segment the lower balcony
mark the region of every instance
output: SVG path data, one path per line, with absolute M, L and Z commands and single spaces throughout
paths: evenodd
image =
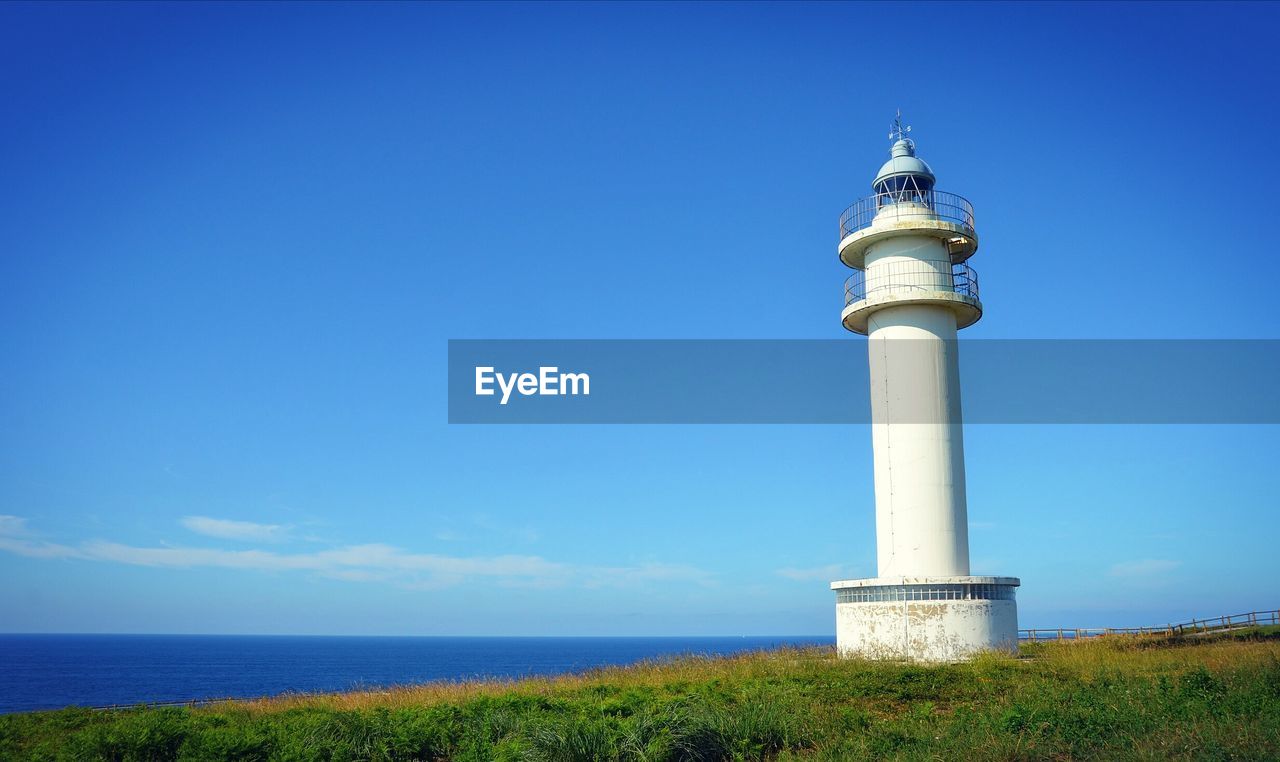
M 879 264 L 866 270 L 855 271 L 845 282 L 842 322 L 849 331 L 865 335 L 868 331 L 867 322 L 872 313 L 886 307 L 910 304 L 934 304 L 947 307 L 956 314 L 957 328 L 964 328 L 976 323 L 982 314 L 976 272 L 968 264 L 945 265 L 911 261 Z

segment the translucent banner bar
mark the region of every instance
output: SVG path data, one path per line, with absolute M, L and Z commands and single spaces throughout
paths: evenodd
M 458 424 L 602 423 L 673 424 L 841 424 L 872 423 L 866 340 L 452 340 L 448 346 L 448 420 Z M 973 340 L 958 340 L 962 421 L 971 424 L 1091 424 L 1280 423 L 1280 340 Z M 890 385 L 889 393 L 902 395 L 889 423 L 939 423 L 936 401 L 914 393 L 910 378 Z M 881 342 L 898 367 L 911 367 L 940 348 L 928 341 Z

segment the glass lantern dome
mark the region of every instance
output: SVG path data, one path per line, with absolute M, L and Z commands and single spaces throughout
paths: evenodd
M 891 151 L 891 158 L 881 167 L 872 184 L 874 192 L 887 196 L 886 202 L 922 200 L 925 195 L 933 189 L 936 178 L 928 164 L 915 155 L 915 144 L 910 139 L 902 137 L 892 144 Z

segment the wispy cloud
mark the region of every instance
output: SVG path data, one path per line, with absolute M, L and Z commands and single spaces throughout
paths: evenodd
M 67 546 L 34 539 L 27 527 L 27 522 L 25 518 L 12 515 L 0 514 L 0 551 L 2 551 L 33 558 L 68 558 L 75 557 L 75 550 Z
M 554 587 L 572 585 L 587 587 L 625 587 L 649 583 L 689 582 L 701 585 L 715 585 L 714 574 L 689 565 L 653 563 L 606 567 L 560 563 L 532 555 L 458 556 L 412 552 L 395 546 L 377 543 L 343 546 L 318 551 L 292 553 L 261 549 L 196 548 L 176 546 L 141 546 L 98 540 L 73 545 L 35 541 L 21 537 L 0 536 L 0 550 L 33 558 L 62 558 L 170 569 L 211 568 L 274 572 L 308 572 L 330 578 L 358 582 L 381 582 L 411 589 L 435 589 L 477 580 L 510 587 Z M 7 525 L 22 528 L 22 520 Z
M 12 515 L 0 514 L 0 536 L 6 536 L 11 537 L 26 534 L 26 519 Z
M 74 548 L 59 544 L 13 537 L 0 536 L 0 550 L 23 556 L 35 558 L 73 558 L 80 557 Z
M 203 516 L 185 516 L 180 523 L 190 531 L 214 538 L 253 542 L 280 542 L 288 539 L 289 527 L 281 525 L 212 518 Z
M 797 581 L 833 581 L 846 578 L 844 565 L 839 564 L 833 564 L 824 566 L 803 568 L 786 567 L 775 571 L 778 576 Z
M 457 557 L 407 552 L 397 547 L 381 544 L 355 545 L 308 553 L 281 553 L 265 550 L 238 550 L 172 547 L 141 547 L 95 540 L 79 546 L 80 557 L 143 566 L 174 568 L 206 567 L 268 571 L 315 571 L 350 579 L 389 579 L 397 575 L 457 578 L 554 578 L 566 576 L 567 567 L 533 556 Z
M 1114 577 L 1137 578 L 1148 578 L 1170 572 L 1182 565 L 1182 561 L 1172 560 L 1145 559 L 1119 563 L 1111 566 L 1108 573 Z
M 706 587 L 714 586 L 716 582 L 713 574 L 693 566 L 681 564 L 647 563 L 633 566 L 589 567 L 582 569 L 588 587 L 629 586 L 650 582 L 679 582 L 695 584 Z

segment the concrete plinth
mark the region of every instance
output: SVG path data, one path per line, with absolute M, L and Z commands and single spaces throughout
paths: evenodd
M 833 582 L 831 586 L 837 593 L 836 619 L 837 648 L 841 656 L 886 660 L 906 660 L 926 662 L 948 662 L 961 661 L 987 650 L 1017 651 L 1017 614 L 1014 590 L 1020 583 L 1015 577 L 946 577 L 884 578 Z

